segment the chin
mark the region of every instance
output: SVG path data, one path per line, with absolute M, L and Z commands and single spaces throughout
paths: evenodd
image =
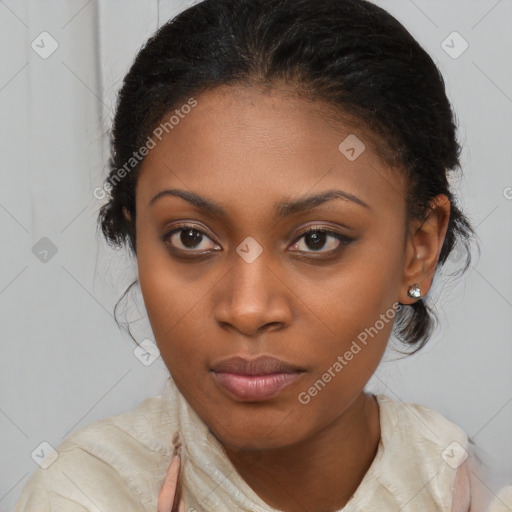
M 285 421 L 280 414 L 279 417 L 271 415 L 267 413 L 267 421 L 262 421 L 246 412 L 245 418 L 237 422 L 237 418 L 225 416 L 221 422 L 211 422 L 207 423 L 211 432 L 218 439 L 221 444 L 234 450 L 265 450 L 288 447 L 302 441 L 307 437 L 307 432 L 298 430 L 296 421 Z M 286 419 L 290 420 L 290 415 L 285 415 Z

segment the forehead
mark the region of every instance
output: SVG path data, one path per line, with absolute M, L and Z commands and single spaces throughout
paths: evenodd
M 318 101 L 310 101 L 298 96 L 286 88 L 267 90 L 234 86 L 223 86 L 206 92 L 195 98 L 197 106 L 184 110 L 163 133 L 160 140 L 154 138 L 156 145 L 143 160 L 137 186 L 137 207 L 145 208 L 153 196 L 165 188 L 185 189 L 213 198 L 220 203 L 230 205 L 234 213 L 242 213 L 246 205 L 266 207 L 285 197 L 296 197 L 333 188 L 339 188 L 379 207 L 396 203 L 400 209 L 404 199 L 404 186 L 402 173 L 388 167 L 378 154 L 374 140 L 353 125 L 333 120 L 324 104 Z

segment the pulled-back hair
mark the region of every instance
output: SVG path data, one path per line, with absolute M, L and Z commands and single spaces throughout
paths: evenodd
M 338 118 L 363 128 L 383 160 L 405 174 L 408 183 L 407 202 L 408 219 L 425 219 L 431 201 L 437 194 L 445 194 L 451 201 L 451 211 L 446 236 L 440 254 L 438 269 L 443 265 L 455 246 L 459 254 L 465 248 L 466 256 L 462 271 L 467 269 L 471 260 L 469 246 L 474 233 L 470 223 L 458 207 L 448 182 L 448 173 L 458 168 L 461 149 L 456 137 L 455 117 L 445 91 L 445 84 L 440 72 L 431 58 L 400 22 L 383 9 L 365 0 L 205 0 L 188 8 L 162 26 L 142 47 L 124 80 L 118 98 L 111 136 L 110 173 L 105 183 L 111 198 L 100 210 L 98 221 L 104 236 L 113 247 L 120 247 L 127 243 L 136 256 L 135 207 L 135 187 L 142 160 L 133 158 L 165 117 L 203 92 L 225 84 L 252 87 L 285 83 L 296 95 L 326 104 Z M 402 307 L 395 320 L 394 333 L 400 341 L 419 350 L 431 336 L 436 318 L 426 296 L 413 304 Z M 133 162 L 127 172 L 126 163 Z M 123 211 L 130 212 L 128 220 Z

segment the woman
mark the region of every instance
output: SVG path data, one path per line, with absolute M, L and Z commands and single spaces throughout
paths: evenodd
M 105 185 L 112 196 L 98 218 L 104 235 L 115 247 L 127 244 L 137 259 L 139 282 L 155 339 L 171 377 L 162 396 L 148 399 L 134 411 L 97 422 L 71 435 L 59 448 L 55 463 L 31 477 L 16 510 L 46 510 L 235 511 L 362 510 L 483 511 L 490 499 L 478 490 L 478 465 L 465 432 L 433 409 L 366 392 L 364 388 L 378 366 L 392 333 L 416 352 L 430 339 L 433 322 L 427 294 L 437 273 L 454 249 L 468 245 L 473 232 L 449 187 L 448 174 L 460 165 L 455 122 L 442 77 L 430 57 L 398 21 L 381 8 L 363 0 L 204 0 L 168 22 L 143 46 L 122 85 L 113 126 L 110 174 Z

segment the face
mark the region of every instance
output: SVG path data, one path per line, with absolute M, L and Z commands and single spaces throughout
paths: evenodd
M 390 335 L 403 278 L 406 224 L 405 189 L 400 173 L 385 166 L 364 133 L 328 119 L 319 103 L 308 102 L 276 88 L 270 92 L 224 86 L 196 97 L 197 105 L 170 130 L 144 160 L 136 190 L 136 222 L 139 281 L 152 329 L 163 359 L 181 393 L 224 446 L 268 448 L 291 445 L 312 437 L 347 411 L 378 366 Z M 301 370 L 278 392 L 266 399 L 245 399 L 222 387 L 211 368 L 231 355 L 252 359 L 261 355 L 273 356 Z M 339 149 L 340 144 L 353 133 L 367 146 L 359 156 Z M 305 210 L 290 205 L 329 191 L 338 192 L 308 204 Z M 186 193 L 215 204 L 215 209 L 185 198 Z M 160 193 L 177 189 L 184 194 Z

